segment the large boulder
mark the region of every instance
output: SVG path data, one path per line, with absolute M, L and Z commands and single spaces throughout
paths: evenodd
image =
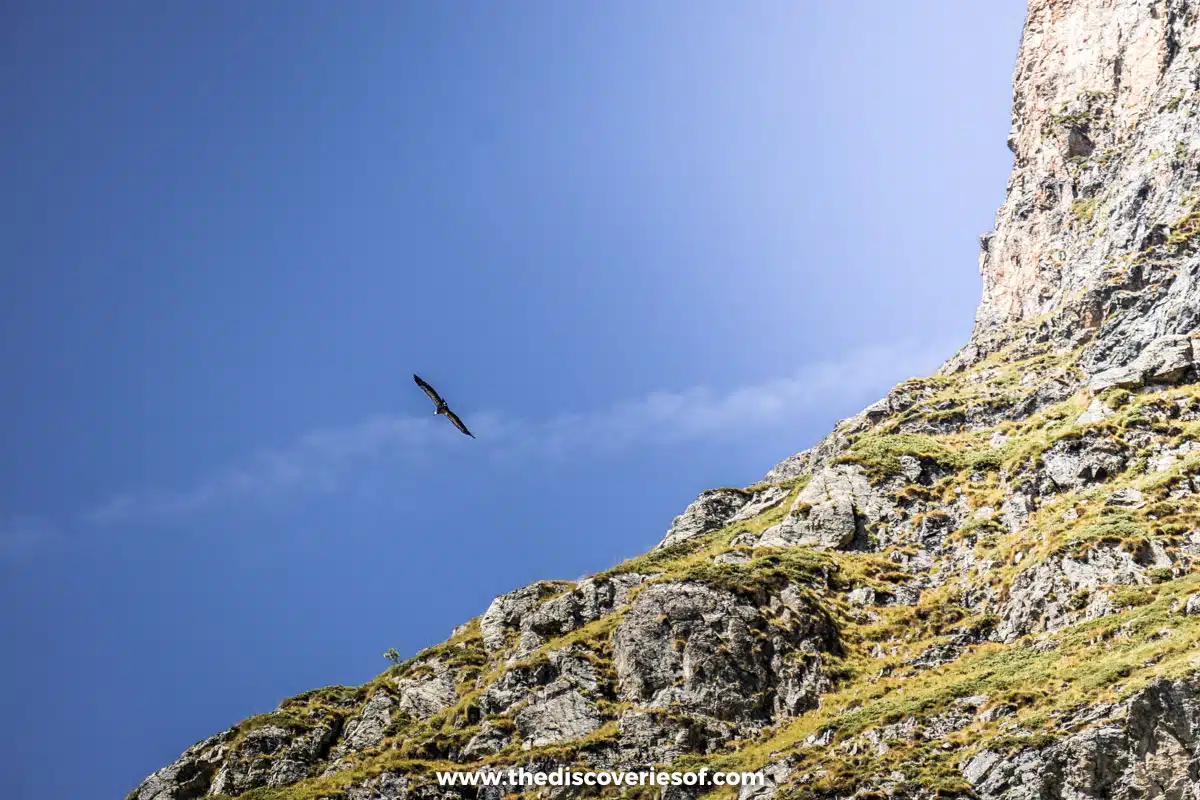
M 1109 368 L 1095 374 L 1087 385 L 1094 394 L 1109 388 L 1137 388 L 1147 383 L 1176 383 L 1193 373 L 1197 361 L 1195 340 L 1183 335 L 1165 335 L 1157 338 L 1148 343 L 1131 363 Z
M 1047 494 L 1073 489 L 1108 480 L 1125 469 L 1128 457 L 1128 448 L 1119 440 L 1092 431 L 1082 436 L 1061 439 L 1049 447 L 1042 455 L 1045 476 L 1049 478 L 1051 485 L 1039 487 Z
M 613 635 L 613 656 L 621 698 L 649 708 L 674 708 L 735 722 L 766 722 L 779 710 L 802 708 L 811 701 L 820 685 L 819 666 L 805 674 L 802 666 L 791 667 L 827 650 L 833 634 L 830 624 L 793 593 L 783 602 L 791 613 L 787 630 L 769 622 L 765 610 L 729 591 L 689 582 L 654 584 L 641 592 Z M 807 690 L 808 697 L 797 696 Z
M 399 700 L 397 706 L 400 711 L 418 719 L 425 719 L 451 706 L 456 701 L 456 678 L 454 672 L 445 664 L 438 659 L 419 666 L 419 674 L 399 678 L 394 682 Z
M 771 547 L 804 546 L 825 549 L 846 549 L 865 542 L 869 526 L 883 518 L 887 507 L 887 501 L 870 483 L 859 467 L 851 465 L 839 465 L 820 470 L 799 493 L 787 515 L 780 523 L 764 531 L 758 546 Z
M 548 594 L 552 594 L 558 586 L 556 582 L 539 581 L 495 598 L 480 619 L 480 629 L 484 645 L 490 651 L 500 650 L 505 646 L 507 633 L 518 629 L 522 619 L 536 608 Z
M 392 715 L 397 703 L 387 691 L 377 690 L 357 714 L 347 722 L 342 740 L 333 754 L 334 761 L 349 752 L 364 750 L 378 745 L 384 738 L 385 732 L 392 722 Z

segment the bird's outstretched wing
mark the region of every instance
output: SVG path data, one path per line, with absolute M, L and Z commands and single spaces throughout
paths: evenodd
M 454 425 L 459 430 L 466 435 L 472 438 L 476 438 L 467 428 L 458 416 L 447 408 L 446 415 Z
M 416 383 L 429 397 L 437 406 L 441 407 L 445 403 L 433 387 L 414 373 L 413 378 Z

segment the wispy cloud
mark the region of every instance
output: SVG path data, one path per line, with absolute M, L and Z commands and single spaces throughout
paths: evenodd
M 0 561 L 20 559 L 57 543 L 61 537 L 55 525 L 49 520 L 34 516 L 13 516 L 0 519 Z
M 795 424 L 807 411 L 845 409 L 850 402 L 867 402 L 897 380 L 933 371 L 951 351 L 950 345 L 902 344 L 851 351 L 838 358 L 805 366 L 790 376 L 723 391 L 705 387 L 655 393 L 637 400 L 590 412 L 563 414 L 544 420 L 526 420 L 499 413 L 474 413 L 468 418 L 479 439 L 468 444 L 499 455 L 566 457 L 582 451 L 614 452 L 633 445 L 665 444 L 705 438 L 738 435 Z M 358 475 L 383 460 L 420 458 L 437 448 L 468 445 L 441 420 L 425 417 L 379 415 L 350 426 L 312 432 L 283 448 L 263 451 L 206 477 L 189 488 L 139 491 L 116 496 L 82 515 L 86 521 L 104 523 L 174 518 L 243 501 L 268 499 L 300 492 L 333 492 L 352 487 Z
M 81 515 L 87 522 L 106 522 L 175 517 L 244 499 L 273 497 L 299 491 L 332 492 L 341 487 L 355 467 L 387 453 L 418 453 L 437 442 L 430 419 L 395 416 L 375 416 L 350 427 L 315 431 L 305 435 L 286 448 L 255 453 L 242 462 L 217 471 L 188 488 L 180 490 L 155 489 L 119 494 Z

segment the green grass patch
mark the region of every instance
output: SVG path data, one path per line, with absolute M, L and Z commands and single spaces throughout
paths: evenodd
M 881 482 L 890 476 L 900 474 L 902 468 L 900 460 L 902 456 L 909 456 L 922 460 L 927 460 L 952 469 L 959 467 L 962 461 L 942 442 L 931 436 L 919 434 L 879 434 L 869 433 L 857 439 L 846 452 L 836 458 L 833 463 L 859 464 L 872 482 Z

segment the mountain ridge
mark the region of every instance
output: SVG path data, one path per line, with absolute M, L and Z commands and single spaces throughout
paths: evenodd
M 581 581 L 540 581 L 501 596 L 449 638 L 359 686 L 308 691 L 199 743 L 130 792 L 132 800 L 190 800 L 201 797 L 283 800 L 497 799 L 516 787 L 439 787 L 433 769 L 692 768 L 764 770 L 768 786 L 740 790 L 740 799 L 886 797 L 1084 798 L 1195 795 L 1200 780 L 1200 422 L 1200 6 L 1190 0 L 1031 0 L 1014 73 L 1013 170 L 994 230 L 981 238 L 982 299 L 970 341 L 933 375 L 904 382 L 810 448 L 779 463 L 752 487 L 707 490 L 679 516 L 653 550 Z M 668 786 L 670 800 L 691 800 L 695 790 Z

